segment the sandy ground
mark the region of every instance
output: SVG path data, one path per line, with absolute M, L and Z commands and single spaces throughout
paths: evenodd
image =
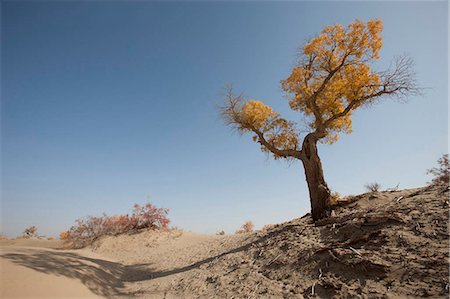
M 63 298 L 67 297 L 90 298 L 99 298 L 85 285 L 80 280 L 72 278 L 81 268 L 91 263 L 79 255 L 66 252 L 59 252 L 54 250 L 43 248 L 8 245 L 1 247 L 1 252 L 2 258 L 0 259 L 1 277 L 0 298 Z M 74 266 L 73 259 L 78 260 L 77 270 L 68 268 Z M 80 278 L 84 275 L 83 271 L 79 271 Z
M 58 241 L 51 241 L 32 239 L 0 240 L 0 287 L 0 298 L 124 298 L 133 297 L 160 298 L 164 297 L 173 282 L 174 277 L 178 277 L 177 272 L 188 271 L 196 267 L 196 262 L 200 259 L 206 259 L 212 255 L 221 252 L 220 248 L 230 240 L 237 241 L 243 236 L 218 236 L 176 231 L 161 232 L 145 231 L 137 234 L 114 237 L 107 237 L 90 247 L 82 250 L 68 250 L 60 249 L 62 244 Z M 178 267 L 182 270 L 172 270 Z
M 59 250 L 48 248 L 59 245 L 55 242 L 26 240 L 12 241 L 0 241 L 2 274 L 1 298 L 29 297 L 88 298 L 94 297 L 121 298 L 137 297 L 142 298 L 423 298 L 449 298 L 449 236 L 448 232 L 449 192 L 447 188 L 421 188 L 391 192 L 377 192 L 360 195 L 336 209 L 332 217 L 313 223 L 308 215 L 273 227 L 267 230 L 244 235 L 207 235 L 178 231 L 155 232 L 148 231 L 127 235 L 105 237 L 84 250 Z

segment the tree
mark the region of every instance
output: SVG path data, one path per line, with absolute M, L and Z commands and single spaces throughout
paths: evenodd
M 405 56 L 396 58 L 388 69 L 381 71 L 374 70 L 371 65 L 379 59 L 379 53 L 382 46 L 382 36 L 383 24 L 379 19 L 366 22 L 357 19 L 346 27 L 340 24 L 326 27 L 300 50 L 300 59 L 288 78 L 281 81 L 282 89 L 287 93 L 291 109 L 303 114 L 307 123 L 307 135 L 301 138 L 297 124 L 282 117 L 270 107 L 257 100 L 245 101 L 243 94 L 235 95 L 229 87 L 221 113 L 226 123 L 232 126 L 242 133 L 247 132 L 253 133 L 253 141 L 260 143 L 262 151 L 273 155 L 274 159 L 300 160 L 303 164 L 310 197 L 312 219 L 317 220 L 326 216 L 330 209 L 330 191 L 325 181 L 317 147 L 318 142 L 331 144 L 337 141 L 340 133 L 352 133 L 351 115 L 358 108 L 370 105 L 379 99 L 389 96 L 401 97 L 419 92 L 412 69 L 413 60 Z

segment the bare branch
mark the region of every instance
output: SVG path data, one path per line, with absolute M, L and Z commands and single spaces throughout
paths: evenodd
M 324 122 L 320 129 L 326 129 L 331 123 L 337 119 L 345 116 L 353 110 L 363 105 L 370 104 L 386 95 L 391 96 L 395 96 L 398 98 L 403 98 L 409 95 L 417 95 L 421 94 L 422 89 L 417 86 L 415 75 L 413 70 L 414 62 L 409 56 L 400 56 L 395 58 L 393 64 L 385 71 L 379 73 L 382 82 L 377 86 L 377 91 L 355 100 L 350 101 L 343 111 L 334 115 Z
M 382 80 L 381 87 L 385 93 L 384 94 L 394 95 L 400 98 L 405 97 L 409 95 L 420 95 L 422 92 L 422 88 L 418 87 L 416 79 L 416 75 L 414 71 L 414 62 L 412 58 L 406 55 L 395 57 L 393 62 L 388 69 L 384 71 L 379 73 L 379 75 Z
M 244 101 L 244 97 L 242 93 L 237 96 L 235 96 L 231 85 L 229 85 L 224 88 L 225 90 L 225 101 L 224 105 L 219 107 L 221 116 L 225 123 L 227 125 L 239 131 L 242 129 L 241 126 L 242 120 L 240 114 L 240 110 Z
M 250 129 L 258 136 L 258 142 L 263 146 L 269 150 L 269 151 L 278 156 L 285 158 L 294 158 L 301 159 L 301 151 L 293 149 L 294 150 L 281 150 L 277 148 L 271 143 L 266 140 L 263 133 L 254 128 Z

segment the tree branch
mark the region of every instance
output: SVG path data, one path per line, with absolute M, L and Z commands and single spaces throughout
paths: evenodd
M 272 153 L 277 156 L 285 158 L 292 158 L 301 159 L 301 151 L 297 150 L 296 148 L 292 149 L 280 149 L 266 139 L 263 132 L 251 124 L 247 122 L 242 118 L 241 113 L 243 99 L 243 95 L 236 96 L 234 95 L 231 87 L 229 86 L 226 91 L 226 102 L 224 106 L 220 108 L 222 117 L 227 125 L 231 125 L 235 129 L 241 132 L 246 131 L 251 131 L 256 134 L 259 143 Z
M 316 100 L 318 96 L 326 87 L 328 83 L 333 77 L 345 64 L 347 58 L 348 58 L 349 54 L 345 54 L 340 64 L 335 68 L 330 71 L 329 71 L 327 76 L 323 81 L 320 87 L 312 94 L 308 100 L 309 101 L 313 108 L 314 115 L 318 123 L 318 127 L 321 127 L 323 123 L 322 117 L 320 112 L 320 108 L 318 106 L 316 102 Z
M 421 90 L 416 83 L 414 71 L 412 71 L 413 63 L 412 59 L 406 56 L 396 57 L 394 61 L 394 67 L 390 67 L 389 69 L 379 74 L 383 82 L 378 87 L 379 91 L 351 101 L 343 111 L 334 115 L 324 122 L 322 126 L 319 127 L 319 131 L 325 130 L 331 123 L 339 118 L 346 116 L 351 111 L 361 105 L 371 103 L 376 99 L 386 95 L 395 95 L 399 97 L 414 94 L 420 94 Z
M 266 147 L 269 151 L 278 156 L 286 158 L 292 157 L 293 158 L 301 159 L 301 151 L 293 149 L 294 150 L 282 150 L 277 148 L 272 144 L 267 141 L 264 136 L 264 134 L 255 128 L 249 128 L 258 136 L 259 142 L 260 144 Z

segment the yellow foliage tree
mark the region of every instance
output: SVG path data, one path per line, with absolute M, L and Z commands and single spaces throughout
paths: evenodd
M 317 150 L 317 142 L 332 144 L 337 141 L 340 133 L 352 133 L 352 125 L 351 116 L 354 110 L 387 96 L 402 97 L 419 91 L 415 84 L 414 74 L 412 70 L 413 61 L 405 56 L 396 58 L 389 68 L 383 71 L 375 71 L 372 64 L 379 59 L 379 53 L 382 46 L 382 37 L 383 25 L 381 20 L 372 20 L 365 22 L 357 20 L 345 27 L 339 24 L 326 27 L 300 50 L 300 59 L 288 78 L 281 81 L 282 88 L 288 95 L 290 108 L 303 114 L 307 120 L 309 133 L 301 140 L 296 123 L 284 119 L 270 107 L 257 100 L 245 101 L 242 95 L 235 96 L 230 88 L 227 93 L 225 105 L 222 110 L 222 115 L 228 125 L 232 125 L 240 131 L 254 133 L 253 140 L 261 144 L 262 151 L 272 154 L 274 158 L 297 159 L 302 161 L 310 194 L 312 219 L 317 220 L 328 215 L 330 208 L 330 191 L 324 179 L 321 162 Z

